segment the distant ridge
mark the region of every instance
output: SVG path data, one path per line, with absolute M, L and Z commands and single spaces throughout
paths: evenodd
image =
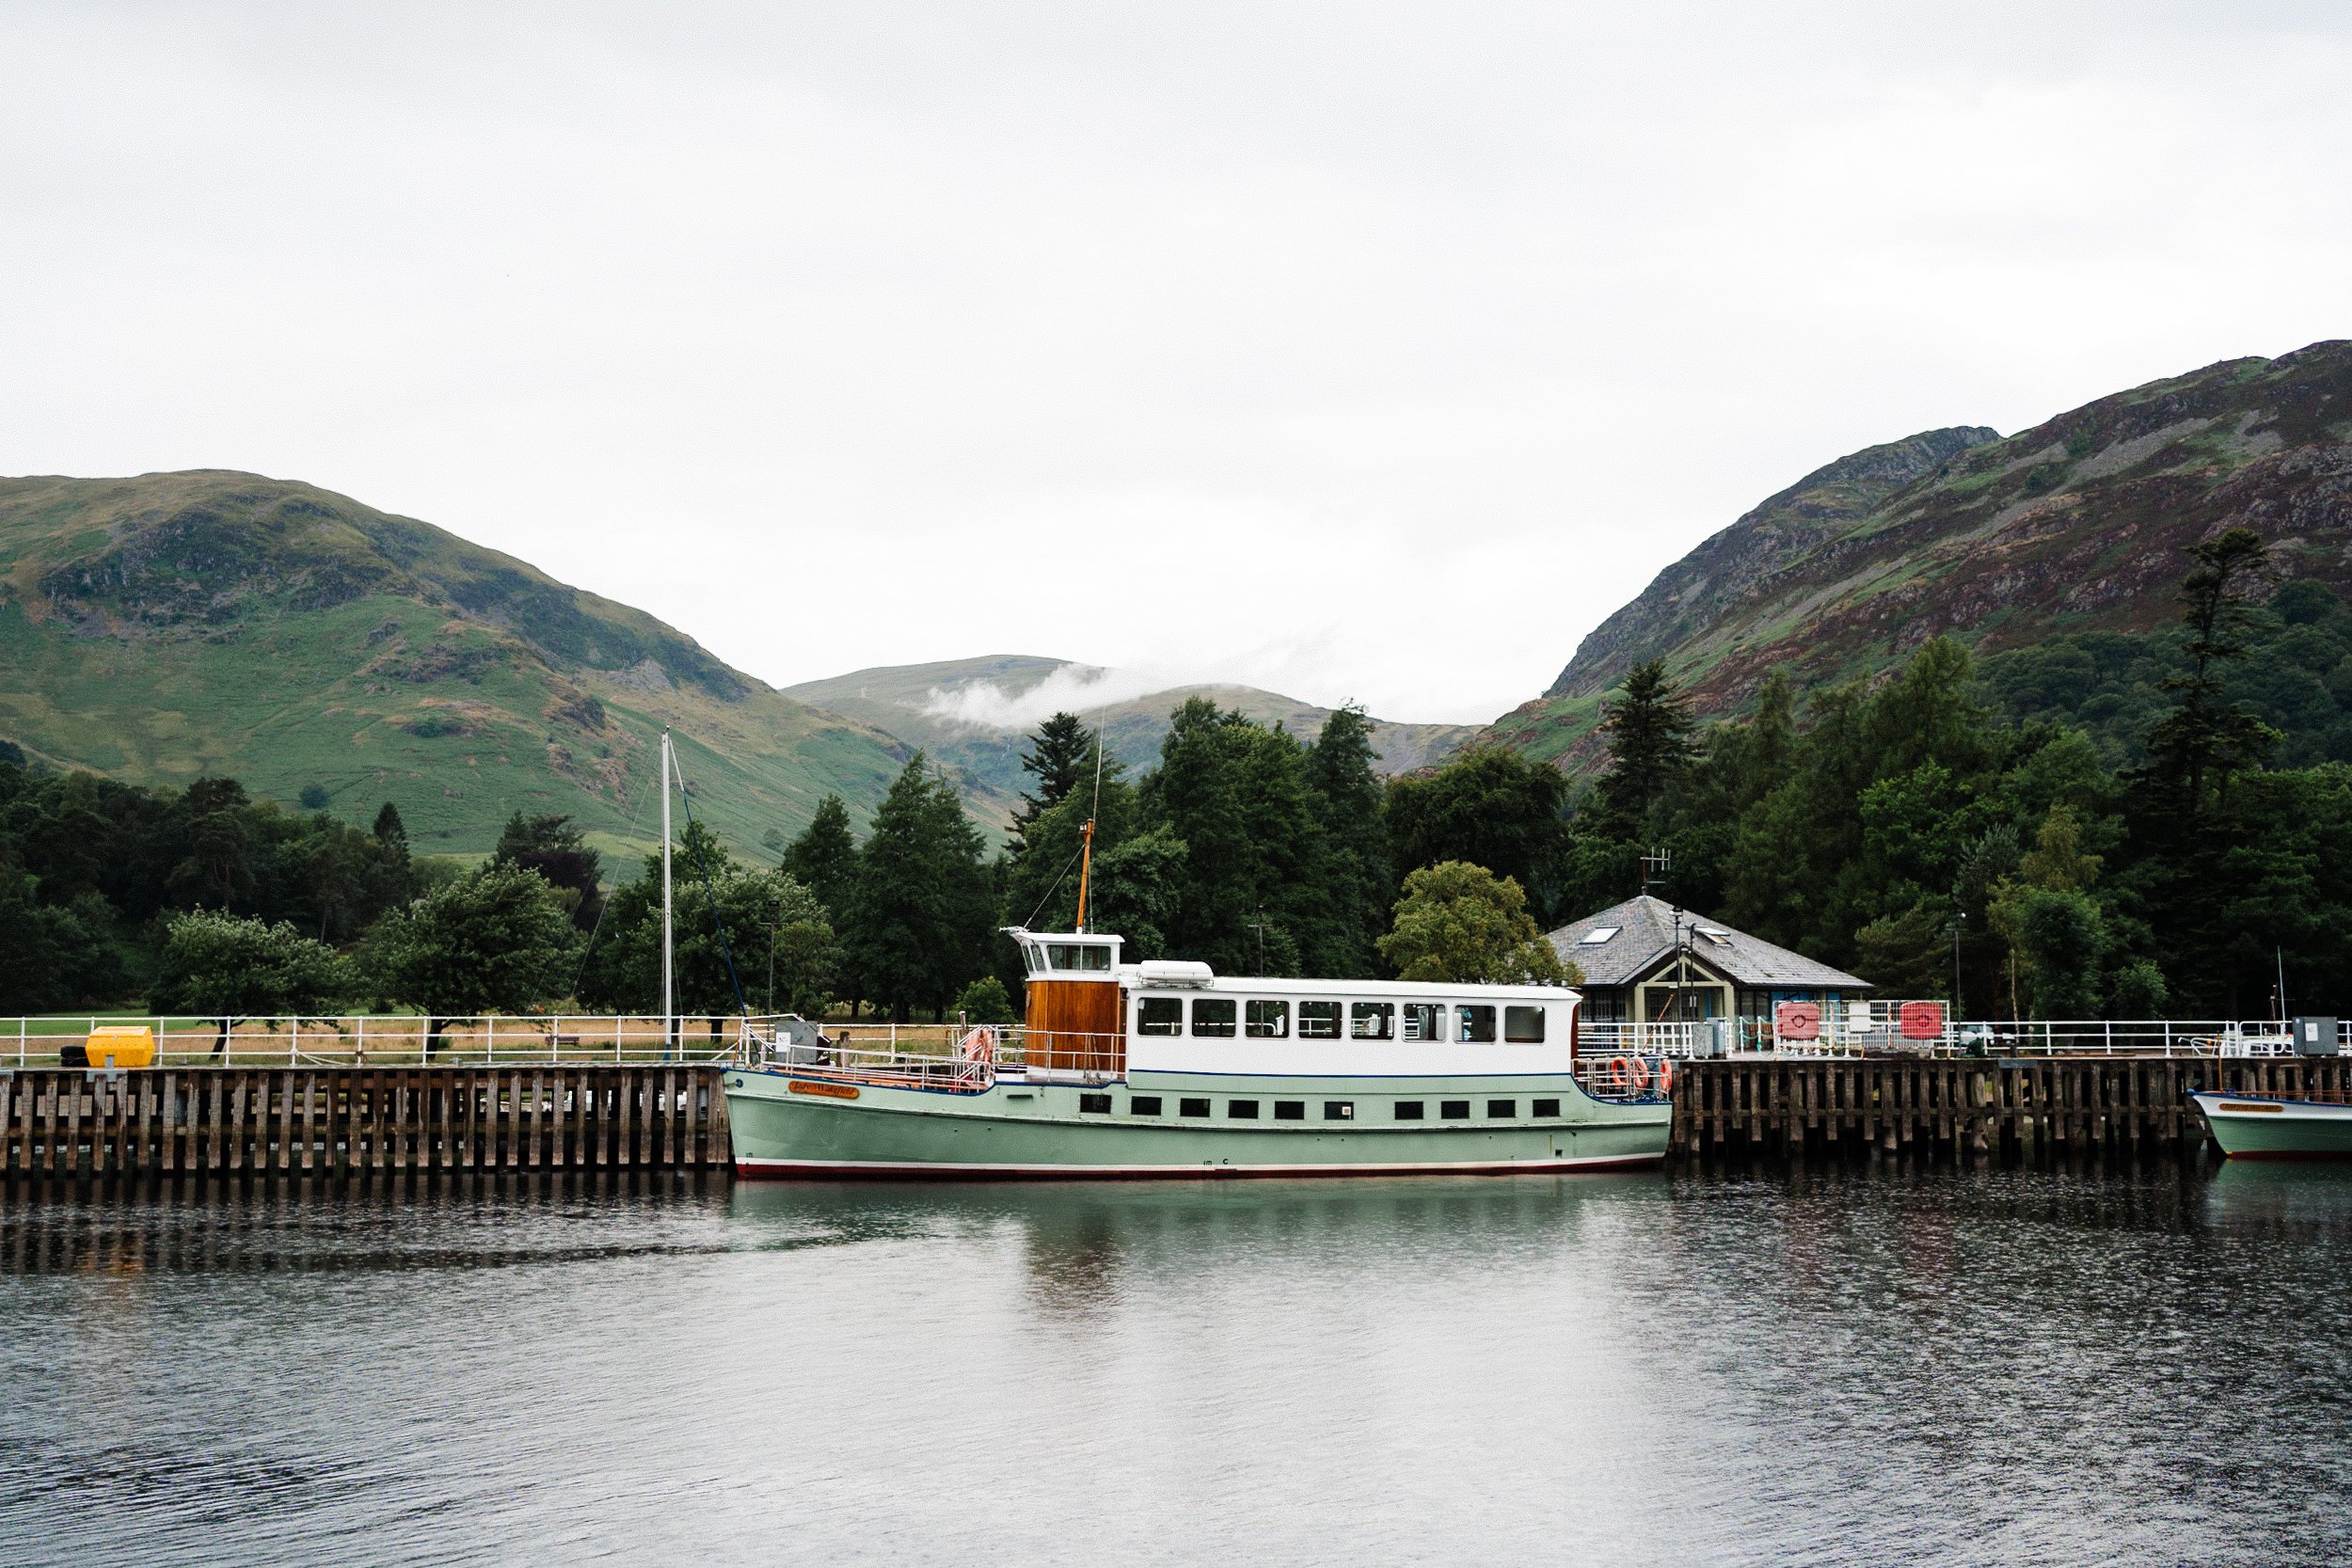
M 2274 359 L 2238 358 L 2104 398 L 2003 439 L 1982 427 L 1951 427 L 1864 450 L 1816 470 L 1694 548 L 1586 638 L 1546 694 L 1496 721 L 1485 736 L 1581 768 L 1600 755 L 1595 730 L 1605 696 L 1639 659 L 1662 657 L 1705 716 L 1740 711 L 1775 668 L 1810 686 L 1887 670 L 1931 636 L 1950 632 L 1991 653 L 2076 629 L 2146 630 L 2171 622 L 2186 546 L 2233 524 L 2250 527 L 2271 542 L 2280 575 L 2318 578 L 2339 593 L 2352 593 L 2352 341 L 2328 341 Z
M 199 470 L 115 479 L 0 478 L 0 733 L 43 761 L 140 783 L 183 784 L 205 773 L 238 776 L 256 796 L 294 803 L 310 788 L 343 817 L 365 821 L 386 799 L 397 803 L 421 851 L 485 852 L 510 811 L 571 814 L 609 848 L 645 847 L 656 838 L 654 737 L 673 724 L 700 810 L 728 841 L 756 851 L 767 835 L 797 832 L 827 791 L 839 791 L 861 815 L 878 800 L 907 752 L 895 737 L 776 692 L 651 616 L 556 581 L 525 562 L 314 486 L 233 471 Z
M 1025 736 L 1052 711 L 1064 707 L 1104 726 L 1110 752 L 1136 771 L 1153 766 L 1173 708 L 1196 694 L 1264 723 L 1281 723 L 1303 740 L 1312 740 L 1332 710 L 1255 688 L 1227 684 L 1179 685 L 1136 694 L 1134 677 L 1057 658 L 1024 655 L 995 655 L 960 660 L 870 669 L 786 688 L 785 694 L 868 723 L 921 747 L 966 773 L 977 784 L 1009 798 L 1027 783 L 1018 762 Z M 1375 722 L 1372 738 L 1383 773 L 1406 772 L 1443 758 L 1478 732 L 1476 726 Z

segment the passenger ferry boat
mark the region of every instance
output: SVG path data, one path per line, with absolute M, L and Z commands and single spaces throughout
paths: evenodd
M 1025 1030 L 968 1029 L 943 1057 L 852 1052 L 820 1040 L 778 1037 L 723 1074 L 738 1175 L 748 1177 L 1148 1178 L 1593 1171 L 1659 1164 L 1666 1152 L 1671 1110 L 1664 1077 L 1638 1092 L 1604 1097 L 1578 1079 L 1576 991 L 1551 987 L 1225 977 L 1194 961 L 1121 962 L 1120 937 L 1084 931 L 1046 935 L 1010 928 L 1027 968 Z

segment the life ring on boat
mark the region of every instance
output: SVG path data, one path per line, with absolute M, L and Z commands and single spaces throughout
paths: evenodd
M 1645 1060 L 1634 1057 L 1631 1064 L 1632 1069 L 1632 1084 L 1636 1092 L 1646 1094 L 1651 1083 L 1651 1070 Z
M 1675 1074 L 1671 1062 L 1662 1058 L 1658 1066 L 1656 1079 L 1656 1088 L 1659 1095 L 1665 1096 L 1671 1093 Z
M 1611 1079 L 1614 1086 L 1621 1090 L 1629 1088 L 1632 1085 L 1632 1074 L 1628 1058 L 1621 1055 L 1612 1059 L 1609 1069 Z
M 962 1055 L 967 1062 L 993 1064 L 996 1057 L 996 1042 L 994 1029 L 984 1026 L 974 1030 L 966 1036 L 962 1045 Z

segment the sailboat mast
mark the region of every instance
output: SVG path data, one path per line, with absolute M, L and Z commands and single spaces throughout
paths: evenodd
M 1091 846 L 1099 815 L 1103 762 L 1102 731 L 1099 723 L 1095 741 L 1095 769 L 1092 799 L 1089 816 L 1083 827 L 1081 880 L 1078 892 L 1075 925 L 1076 933 L 1084 934 L 1087 929 L 1087 913 Z
M 662 918 L 662 1007 L 665 1051 L 671 1046 L 675 1027 L 674 994 L 674 932 L 672 900 L 672 859 L 671 805 L 672 744 L 666 729 L 661 737 Z

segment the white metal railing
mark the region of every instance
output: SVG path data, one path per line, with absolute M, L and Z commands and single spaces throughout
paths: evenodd
M 1804 1038 L 1785 1037 L 1771 1016 L 1667 1022 L 1579 1022 L 1579 1056 L 1643 1056 L 1679 1058 L 1723 1054 L 1838 1056 L 1878 1053 L 2031 1055 L 2119 1054 L 2258 1056 L 2292 1054 L 2296 1049 L 2285 1024 L 2274 1020 L 2006 1020 L 1941 1022 L 1933 1034 L 1916 1037 L 1905 1035 L 1898 1003 L 1825 1010 L 1817 1029 Z M 2335 1052 L 2352 1055 L 2352 1020 L 2339 1022 Z
M 693 1062 L 735 1059 L 747 1043 L 775 1033 L 781 1019 L 720 1017 L 714 1036 L 711 1021 L 698 1014 L 664 1022 L 659 1015 L 320 1015 L 231 1016 L 81 1014 L 0 1020 L 0 1066 L 57 1066 L 65 1047 L 81 1045 L 98 1027 L 144 1027 L 154 1032 L 157 1066 L 434 1066 Z

